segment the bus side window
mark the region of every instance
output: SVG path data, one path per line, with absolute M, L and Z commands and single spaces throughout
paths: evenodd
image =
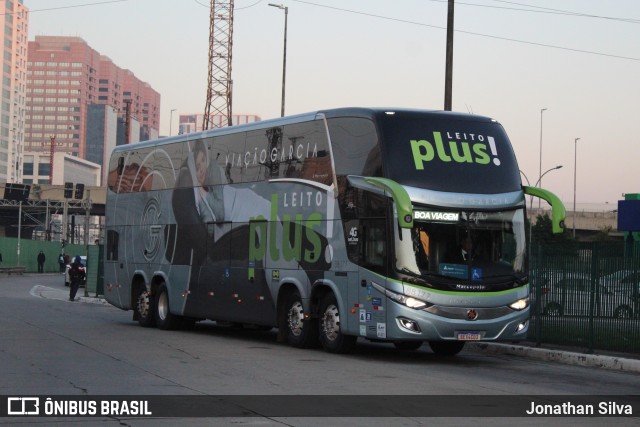
M 120 156 L 122 157 L 118 158 L 117 169 L 117 174 L 118 176 L 122 175 L 122 174 L 124 170 L 124 161 L 125 161 L 124 157 Z
M 362 232 L 364 236 L 364 241 L 362 245 L 363 255 L 362 253 L 363 266 L 384 274 L 385 272 L 385 261 L 387 256 L 386 247 L 386 228 L 384 220 L 370 220 L 366 221 L 361 221 L 365 224 L 362 228 Z
M 107 260 L 112 261 L 117 261 L 118 259 L 119 233 L 114 230 L 107 230 Z

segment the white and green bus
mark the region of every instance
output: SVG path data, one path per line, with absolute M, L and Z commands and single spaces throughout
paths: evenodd
M 554 232 L 561 232 L 566 211 L 558 198 L 546 190 L 522 186 L 518 166 L 508 137 L 499 122 L 481 116 L 434 111 L 346 108 L 321 111 L 116 147 L 110 159 L 106 213 L 105 296 L 110 303 L 132 313 L 142 326 L 172 329 L 203 320 L 278 329 L 278 339 L 298 348 L 320 344 L 327 352 L 348 352 L 359 338 L 393 343 L 400 349 L 416 349 L 427 340 L 435 353 L 457 354 L 467 341 L 516 341 L 526 338 L 531 307 L 525 220 L 526 194 L 543 198 L 551 204 Z

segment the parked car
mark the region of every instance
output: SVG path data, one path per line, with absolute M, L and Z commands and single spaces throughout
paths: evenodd
M 80 284 L 80 288 L 81 287 L 85 286 L 86 282 L 86 278 L 87 268 L 86 266 L 87 262 L 87 257 L 85 256 L 80 256 L 82 266 L 84 267 L 85 271 L 85 277 L 84 282 Z M 65 268 L 64 281 L 65 279 L 65 286 L 70 286 L 70 282 L 69 271 L 71 264 L 67 264 Z
M 613 286 L 612 282 L 601 279 L 594 285 L 590 275 L 575 273 L 568 273 L 563 277 L 551 283 L 546 287 L 546 292 L 542 297 L 542 312 L 547 315 L 554 316 L 566 315 L 581 316 L 588 316 L 592 313 L 597 317 L 631 318 L 638 314 L 638 303 L 631 292 L 624 292 L 619 288 Z
M 613 293 L 626 295 L 629 299 L 629 307 L 622 310 L 624 310 L 619 317 L 636 317 L 640 316 L 640 270 L 636 269 L 623 269 L 602 277 L 601 282 L 610 289 Z
M 640 270 L 626 269 L 622 269 L 610 274 L 603 276 L 601 280 L 602 283 L 608 286 L 617 288 L 623 290 L 631 291 L 636 290 L 640 285 Z

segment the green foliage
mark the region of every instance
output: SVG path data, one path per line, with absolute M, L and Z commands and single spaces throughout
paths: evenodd
M 574 241 L 570 231 L 565 228 L 561 234 L 552 234 L 552 221 L 548 214 L 544 213 L 537 216 L 535 224 L 531 228 L 531 237 L 533 242 L 545 244 L 552 243 L 569 243 Z

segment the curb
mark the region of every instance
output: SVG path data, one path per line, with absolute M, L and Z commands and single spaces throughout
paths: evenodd
M 53 288 L 41 285 L 36 285 L 31 289 L 30 293 L 31 295 L 47 299 L 52 299 L 65 301 L 72 302 L 69 299 L 69 293 L 68 289 L 66 290 Z M 96 297 L 87 297 L 80 295 L 76 295 L 76 302 L 105 305 L 110 305 L 105 299 Z
M 538 360 L 555 362 L 586 367 L 595 367 L 622 371 L 627 372 L 640 373 L 640 360 L 609 356 L 578 353 L 551 349 L 547 349 L 517 345 L 490 343 L 475 343 L 470 347 L 475 350 L 486 353 L 495 354 L 504 354 L 530 358 Z

